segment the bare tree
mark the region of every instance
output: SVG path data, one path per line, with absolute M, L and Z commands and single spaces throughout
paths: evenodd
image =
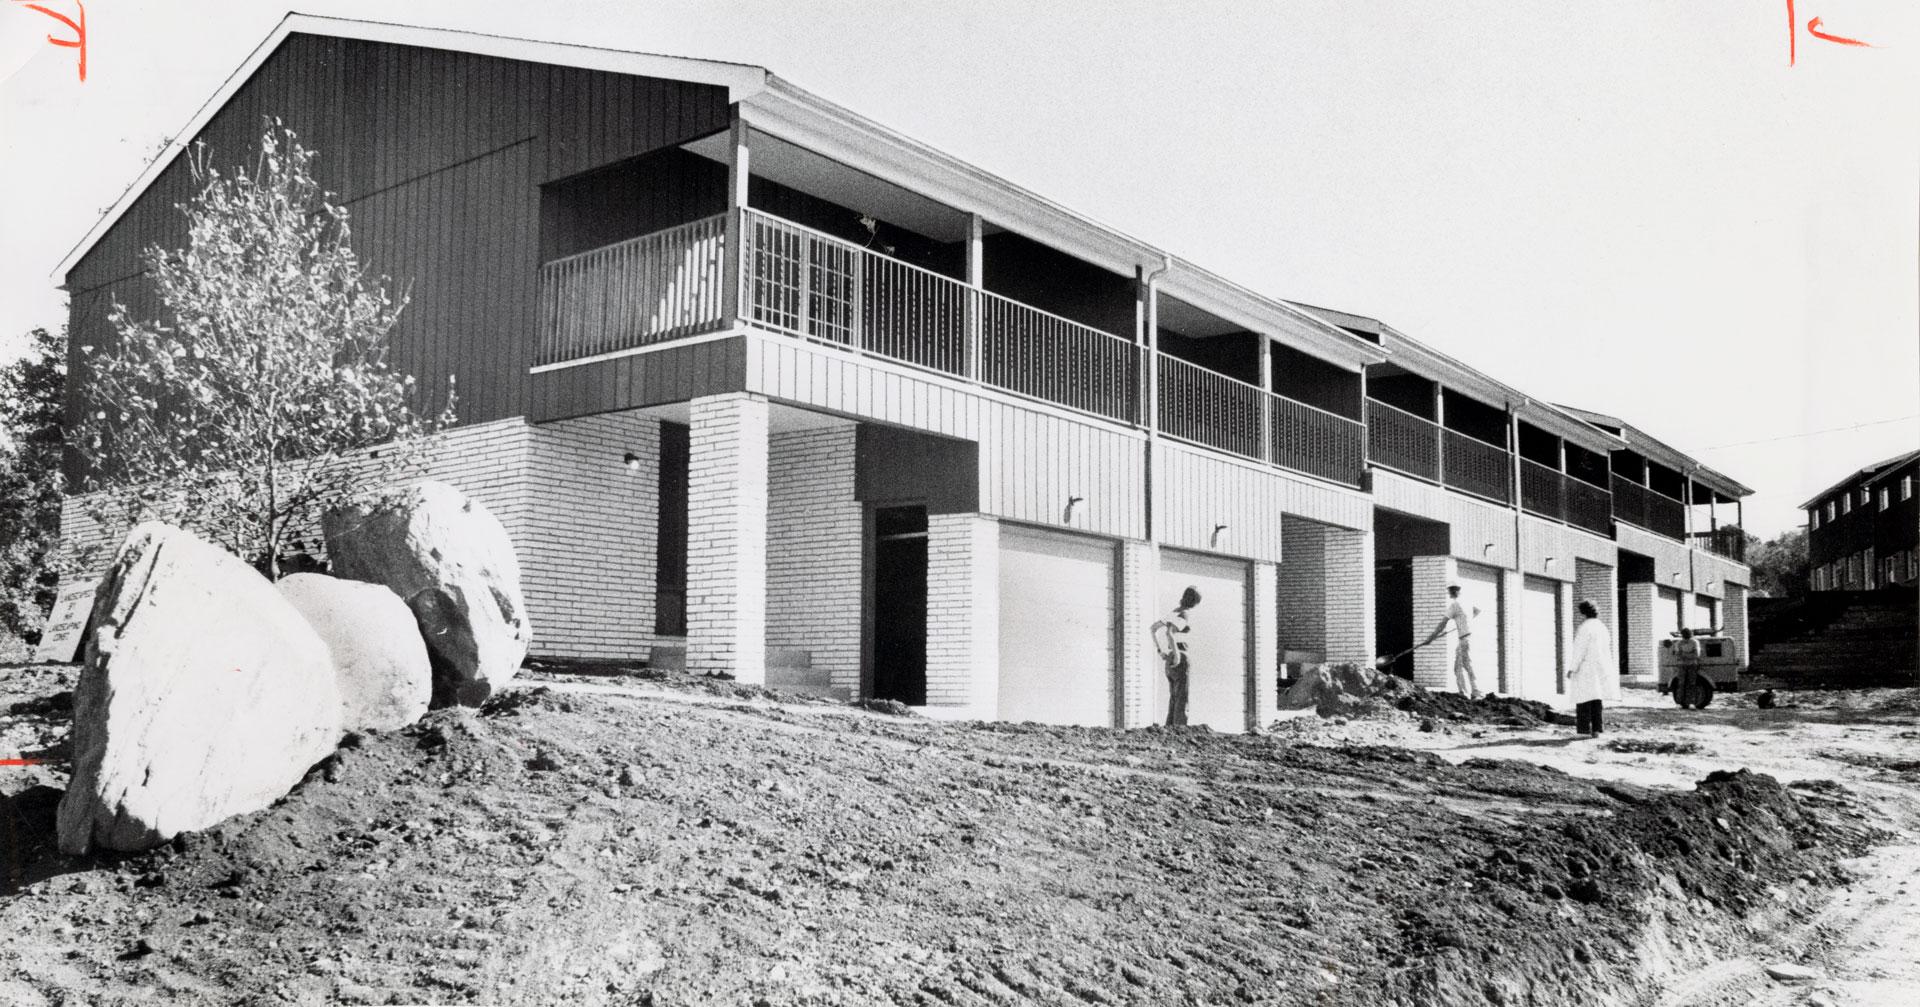
M 136 319 L 117 301 L 109 316 L 117 337 L 111 346 L 80 346 L 88 404 L 77 444 L 91 466 L 97 517 L 113 526 L 156 517 L 192 528 L 278 577 L 280 560 L 292 537 L 312 528 L 321 512 L 366 489 L 390 483 L 419 463 L 433 433 L 453 420 L 453 378 L 449 375 L 444 408 L 432 417 L 415 407 L 424 397 L 411 376 L 398 373 L 389 362 L 391 335 L 406 300 L 366 274 L 351 248 L 348 214 L 311 176 L 314 153 L 301 146 L 293 132 L 272 119 L 250 169 L 223 173 L 210 165 L 205 147 L 195 148 L 190 164 L 199 192 L 181 209 L 189 223 L 184 249 L 146 248 L 142 261 L 162 307 L 157 319 Z

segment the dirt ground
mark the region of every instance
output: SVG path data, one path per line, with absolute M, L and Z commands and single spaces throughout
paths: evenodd
M 543 675 L 481 711 L 438 711 L 408 730 L 354 738 L 278 805 L 145 855 L 71 859 L 51 849 L 52 811 L 62 785 L 69 669 L 0 668 L 0 758 L 21 754 L 46 764 L 1 769 L 0 1004 L 207 1003 L 1013 1004 L 1017 1003 L 1558 1004 L 1911 1003 L 1920 983 L 1910 951 L 1920 926 L 1920 692 L 1782 695 L 1784 708 L 1764 712 L 1721 702 L 1698 714 L 1645 702 L 1611 711 L 1604 741 L 1570 741 L 1570 729 L 1388 711 L 1364 718 L 1289 717 L 1265 737 L 944 723 L 816 702 L 779 703 L 723 682 Z M 1814 971 L 1812 980 L 1783 983 L 1764 971 L 1787 964 Z

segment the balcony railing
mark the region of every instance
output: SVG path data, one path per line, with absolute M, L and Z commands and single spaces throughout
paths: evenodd
M 1368 457 L 1374 463 L 1425 479 L 1438 481 L 1440 477 L 1440 426 L 1432 421 L 1377 400 L 1369 399 L 1366 403 Z
M 1506 449 L 1446 428 L 1442 433 L 1442 481 L 1445 485 L 1504 503 L 1512 501 L 1511 456 Z
M 1521 505 L 1523 509 L 1537 515 L 1559 521 L 1565 521 L 1566 504 L 1565 475 L 1557 470 L 1523 458 L 1520 462 Z
M 722 214 L 545 263 L 541 268 L 541 326 L 535 364 L 545 364 L 615 352 L 692 335 L 715 328 L 724 320 L 723 267 L 726 217 Z
M 1138 395 L 1142 348 L 1130 341 L 984 291 L 972 291 L 980 313 L 981 353 L 979 378 L 987 384 L 1124 422 L 1134 422 L 1140 415 Z
M 1744 530 L 1738 526 L 1724 526 L 1713 530 L 1693 533 L 1692 538 L 1695 547 L 1741 563 L 1746 563 L 1746 542 Z
M 1607 490 L 1568 474 L 1564 482 L 1567 506 L 1565 520 L 1571 525 L 1611 538 L 1613 531 L 1612 521 L 1613 511 L 1612 496 Z
M 1361 422 L 1269 392 L 1273 422 L 1272 445 L 1274 463 L 1347 485 L 1360 486 L 1364 474 L 1366 433 Z
M 1173 357 L 1161 356 L 1159 363 L 1160 427 L 1167 435 L 1256 459 L 1263 456 L 1263 389 Z
M 1613 511 L 1616 518 L 1641 528 L 1676 540 L 1685 541 L 1685 524 L 1684 505 L 1679 501 L 1615 474 L 1612 478 Z

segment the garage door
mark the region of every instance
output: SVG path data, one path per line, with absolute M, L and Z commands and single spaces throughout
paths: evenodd
M 1473 619 L 1473 631 L 1468 640 L 1477 688 L 1482 693 L 1497 690 L 1499 683 L 1499 643 L 1501 636 L 1499 596 L 1499 570 L 1466 562 L 1458 562 L 1455 582 L 1461 586 L 1461 601 Z M 1451 632 L 1446 636 L 1448 684 L 1452 685 L 1455 638 Z
M 1524 579 L 1523 595 L 1519 609 L 1522 659 L 1516 691 L 1524 698 L 1551 701 L 1562 691 L 1559 686 L 1560 652 L 1559 614 L 1556 581 L 1529 576 Z
M 1000 719 L 1080 726 L 1114 726 L 1115 633 L 1114 546 L 1101 540 L 1002 525 L 1000 565 L 1000 668 L 998 712 Z
M 1680 591 L 1659 586 L 1653 612 L 1653 645 L 1656 649 L 1660 642 L 1676 635 L 1682 626 L 1682 599 Z
M 1248 674 L 1247 564 L 1212 557 L 1163 550 L 1156 594 L 1157 613 L 1172 612 L 1187 586 L 1198 588 L 1203 602 L 1189 614 L 1191 631 L 1187 636 L 1190 667 L 1188 722 L 1228 733 L 1246 730 L 1246 694 Z M 1168 684 L 1157 668 L 1150 676 L 1149 709 L 1152 722 L 1165 722 Z
M 1710 631 L 1718 628 L 1717 608 L 1715 599 L 1703 596 L 1695 596 L 1695 610 L 1687 625 L 1696 630 L 1705 630 Z

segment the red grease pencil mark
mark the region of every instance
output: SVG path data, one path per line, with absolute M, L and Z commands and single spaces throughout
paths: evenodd
M 73 32 L 73 38 L 62 38 L 49 34 L 46 39 L 51 45 L 79 50 L 77 56 L 79 81 L 85 82 L 87 67 L 87 36 L 85 8 L 82 0 L 73 0 L 78 20 L 36 3 L 24 3 L 25 8 L 45 15 L 60 22 Z M 14 0 L 17 4 L 22 0 Z
M 1851 46 L 1872 47 L 1870 43 L 1860 40 L 1835 35 L 1818 30 L 1823 20 L 1817 16 L 1807 22 L 1807 31 L 1815 37 L 1828 41 Z
M 0 767 L 28 767 L 42 764 L 42 760 L 19 758 L 13 758 L 11 759 L 0 759 Z
M 1787 19 L 1789 28 L 1790 50 L 1789 66 L 1795 65 L 1797 54 L 1797 23 L 1794 0 L 1786 0 Z

